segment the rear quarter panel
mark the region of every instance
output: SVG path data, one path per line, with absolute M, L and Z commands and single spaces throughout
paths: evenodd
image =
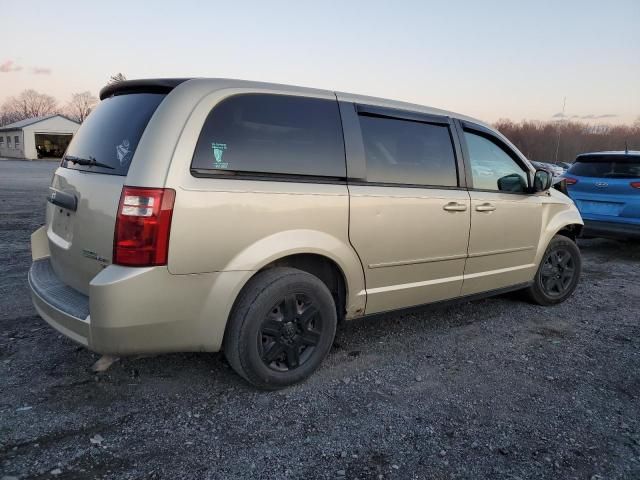
M 348 313 L 364 308 L 364 287 L 362 268 L 355 252 L 348 242 L 349 201 L 346 185 L 311 184 L 196 178 L 184 178 L 177 192 L 172 225 L 168 268 L 172 274 L 188 274 L 224 271 L 256 271 L 271 262 L 285 256 L 301 253 L 314 253 L 330 258 L 339 266 L 346 278 L 348 289 Z

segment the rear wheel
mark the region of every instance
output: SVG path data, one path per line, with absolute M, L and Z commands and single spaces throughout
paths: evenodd
M 331 348 L 336 331 L 337 317 L 334 300 L 326 285 L 315 276 L 294 268 L 273 268 L 257 274 L 242 291 L 231 314 L 224 344 L 225 355 L 235 371 L 255 386 L 266 389 L 277 389 L 302 381 L 316 370 Z
M 582 265 L 580 252 L 576 244 L 570 239 L 561 235 L 556 235 L 549 244 L 540 264 L 533 283 L 526 291 L 531 301 L 541 305 L 552 305 L 560 303 L 567 299 L 574 291 L 578 283 Z

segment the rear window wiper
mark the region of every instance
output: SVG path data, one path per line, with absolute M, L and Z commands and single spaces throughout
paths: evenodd
M 65 156 L 65 161 L 68 161 L 74 164 L 85 166 L 94 166 L 111 169 L 115 169 L 115 167 L 109 165 L 104 163 L 99 162 L 94 158 L 90 157 L 88 158 L 84 158 L 73 156 Z

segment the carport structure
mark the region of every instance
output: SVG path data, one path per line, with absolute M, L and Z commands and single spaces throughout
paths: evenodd
M 30 160 L 49 157 L 57 158 L 61 157 L 80 125 L 60 114 L 46 116 L 27 119 L 0 127 L 0 157 L 17 158 Z

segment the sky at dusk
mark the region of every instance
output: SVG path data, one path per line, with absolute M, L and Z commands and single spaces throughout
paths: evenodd
M 591 122 L 630 123 L 640 117 L 640 0 L 580 1 L 385 1 L 307 1 L 163 2 L 111 1 L 106 3 L 65 1 L 0 0 L 2 19 L 0 27 L 0 103 L 28 87 L 50 94 L 63 102 L 74 92 L 89 90 L 96 94 L 113 73 L 123 72 L 129 79 L 151 77 L 224 77 L 284 83 L 384 97 L 452 110 L 492 122 L 500 118 L 543 120 L 557 119 L 566 96 L 566 116 Z

